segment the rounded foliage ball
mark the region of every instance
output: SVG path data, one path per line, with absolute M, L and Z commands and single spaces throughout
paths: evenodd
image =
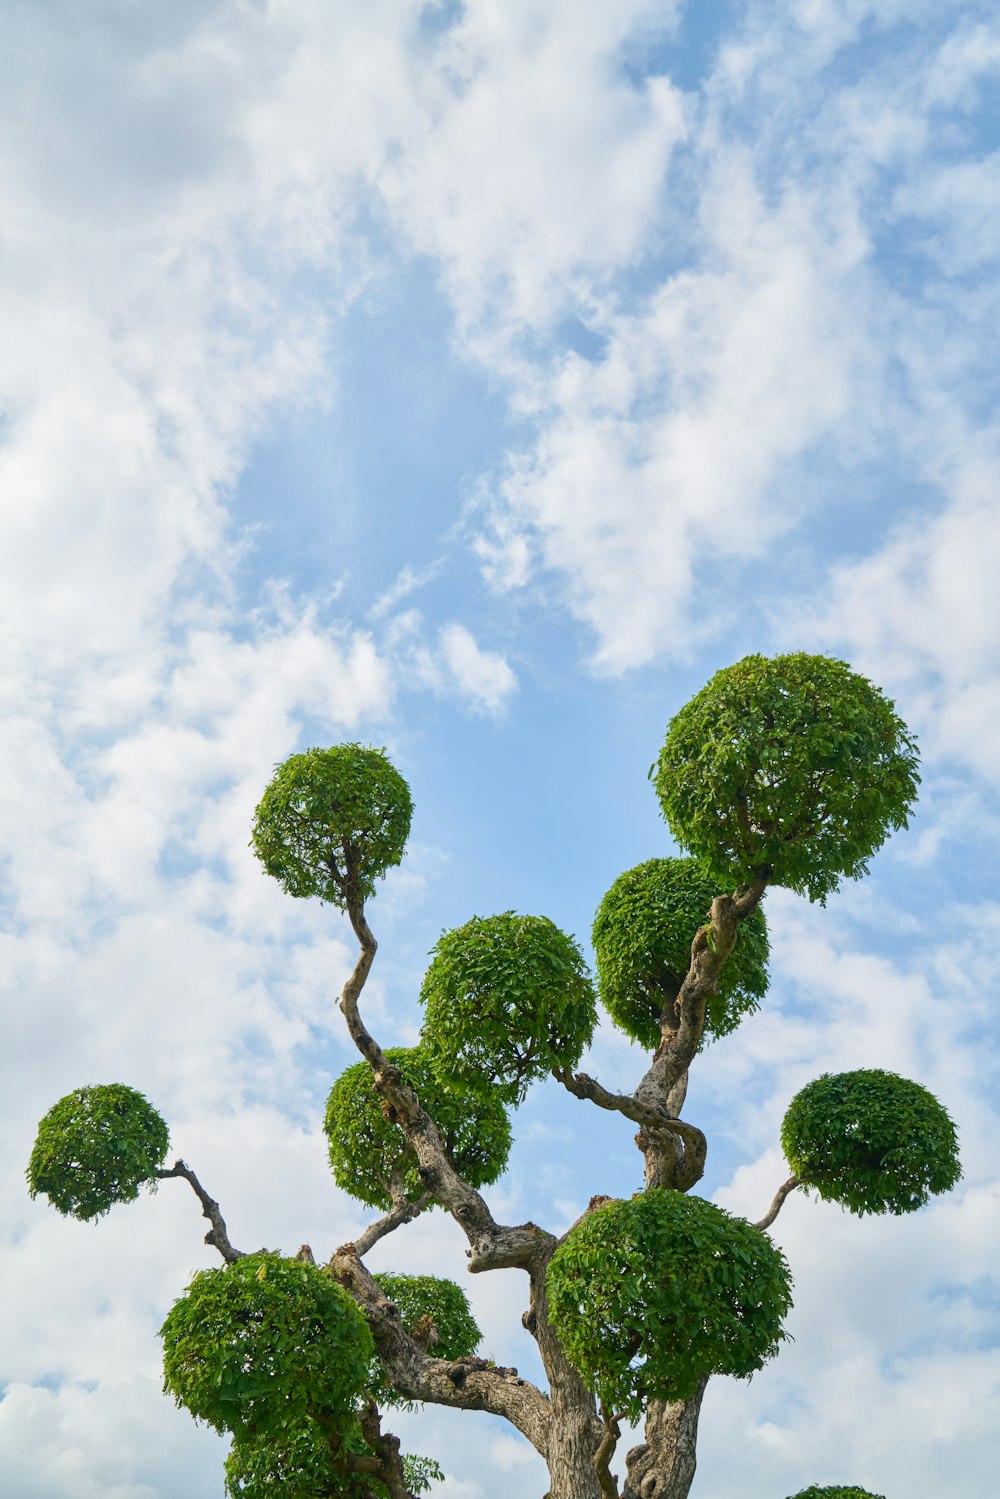
M 699 927 L 704 924 L 719 886 L 699 861 L 692 858 L 660 858 L 647 861 L 622 874 L 609 889 L 598 908 L 592 931 L 600 997 L 616 1026 L 648 1049 L 655 1049 L 661 1040 L 660 1015 L 665 1003 L 672 1004 L 689 967 L 692 941 Z M 709 998 L 703 1036 L 708 1039 L 731 1033 L 745 1016 L 756 1010 L 767 989 L 768 936 L 763 911 L 759 907 L 741 925 L 735 947 L 720 973 L 718 992 Z
M 857 1486 L 811 1486 L 788 1499 L 884 1499 L 884 1496 L 874 1494 Z
M 95 1219 L 109 1211 L 114 1204 L 135 1201 L 142 1183 L 154 1181 L 168 1150 L 168 1131 L 164 1120 L 141 1093 L 123 1084 L 82 1087 L 60 1099 L 41 1120 L 26 1175 L 32 1198 L 43 1193 L 60 1213 L 84 1220 Z
M 351 743 L 295 754 L 279 765 L 256 810 L 251 845 L 267 872 L 277 879 L 286 892 L 299 898 L 312 896 L 346 910 L 350 900 L 364 901 L 374 895 L 375 880 L 400 863 L 410 828 L 412 805 L 409 788 L 382 750 Z
M 235 1499 L 333 1499 L 391 1499 L 383 1481 L 374 1475 L 354 1473 L 332 1451 L 330 1441 L 318 1423 L 307 1418 L 273 1441 L 247 1436 L 235 1440 L 226 1461 L 226 1494 Z M 405 1486 L 416 1496 L 430 1489 L 432 1480 L 443 1481 L 444 1475 L 434 1460 L 405 1453 L 402 1458 Z M 356 1420 L 338 1434 L 341 1440 L 340 1452 L 345 1456 L 366 1457 L 372 1455 Z
M 328 1437 L 315 1421 L 305 1417 L 300 1423 L 288 1429 L 277 1439 L 268 1440 L 246 1435 L 235 1440 L 225 1462 L 226 1493 L 232 1499 L 294 1499 L 316 1499 L 317 1495 L 335 1495 L 339 1499 L 365 1499 L 366 1494 L 385 1491 L 374 1489 L 369 1479 L 350 1472 L 344 1465 L 335 1463 Z M 357 1425 L 354 1421 L 346 1432 L 340 1433 L 346 1452 L 366 1456 L 370 1450 L 364 1442 Z
M 782 1322 L 791 1305 L 791 1281 L 785 1258 L 766 1233 L 700 1198 L 654 1187 L 627 1201 L 602 1204 L 576 1224 L 555 1251 L 548 1270 L 550 1317 L 572 1363 L 607 1406 L 636 1421 L 650 1398 L 670 1401 L 691 1398 L 703 1376 L 718 1372 L 747 1378 L 776 1353 L 783 1338 Z
M 367 1382 L 374 1350 L 367 1324 L 357 1305 L 325 1269 L 263 1251 L 243 1257 L 222 1269 L 198 1272 L 161 1327 L 164 1350 L 164 1388 L 184 1407 L 217 1430 L 263 1439 L 280 1438 L 311 1414 L 341 1422 L 349 1419 L 357 1397 Z
M 374 1277 L 385 1296 L 397 1306 L 402 1327 L 436 1358 L 454 1360 L 473 1356 L 480 1342 L 482 1334 L 473 1316 L 466 1295 L 457 1284 L 445 1278 L 389 1273 L 379 1273 Z M 373 1386 L 373 1395 L 377 1403 L 408 1406 L 410 1402 L 394 1390 L 383 1374 Z
M 530 1082 L 556 1070 L 575 1067 L 597 1024 L 594 988 L 579 946 L 546 917 L 523 916 L 511 911 L 487 918 L 476 917 L 440 937 L 422 985 L 421 999 L 426 1009 L 421 1042 L 435 1071 L 445 1084 L 484 1098 L 495 1095 L 514 1105 L 522 1100 Z
M 656 788 L 666 820 L 679 844 L 704 862 L 712 877 L 728 888 L 762 877 L 822 902 L 844 877 L 859 878 L 892 829 L 905 828 L 919 782 L 916 743 L 879 689 L 840 660 L 797 652 L 772 658 L 752 655 L 719 672 L 672 720 L 655 771 Z
M 869 1213 L 908 1213 L 924 1206 L 930 1195 L 950 1190 L 961 1177 L 956 1128 L 946 1110 L 926 1088 L 899 1075 L 877 1069 L 865 1069 L 839 1074 L 825 1074 L 799 1091 L 784 1116 L 781 1134 L 783 1149 L 795 1175 L 825 1199 L 835 1201 L 860 1216 Z
M 392 1205 L 391 1184 L 398 1177 L 405 1197 L 415 1202 L 425 1191 L 417 1170 L 417 1160 L 399 1127 L 385 1113 L 367 1061 L 351 1065 L 334 1084 L 327 1101 L 324 1128 L 327 1138 L 329 1159 L 337 1185 L 365 1204 L 387 1211 Z M 493 1183 L 504 1173 L 512 1143 L 510 1126 L 502 1100 L 495 1096 L 471 1097 L 443 1086 L 434 1072 L 422 1047 L 389 1049 L 385 1055 L 414 1090 L 439 1129 L 448 1155 L 459 1174 L 474 1188 Z

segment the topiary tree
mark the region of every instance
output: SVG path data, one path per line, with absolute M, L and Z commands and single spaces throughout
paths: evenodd
M 225 1478 L 231 1497 L 408 1499 L 441 1475 L 431 1459 L 408 1457 L 382 1425 L 384 1409 L 430 1402 L 507 1419 L 547 1460 L 551 1499 L 686 1499 L 692 1483 L 700 1401 L 713 1374 L 748 1378 L 779 1351 L 792 1288 L 786 1261 L 767 1233 L 789 1195 L 801 1186 L 856 1212 L 912 1212 L 959 1179 L 955 1129 L 944 1108 L 920 1085 L 875 1068 L 816 1079 L 791 1100 L 781 1135 L 792 1173 L 758 1223 L 735 1217 L 692 1192 L 704 1172 L 706 1138 L 682 1113 L 688 1071 L 706 1040 L 730 1031 L 765 998 L 768 940 L 760 901 L 773 883 L 825 902 L 843 878 L 857 878 L 893 828 L 904 827 L 917 787 L 915 743 L 880 691 L 841 662 L 803 654 L 747 659 L 720 673 L 672 721 L 653 775 L 664 815 L 684 857 L 652 859 L 616 879 L 599 906 L 593 932 L 601 996 L 613 1020 L 651 1054 L 633 1092 L 616 1094 L 576 1067 L 597 1021 L 594 992 L 578 944 L 542 916 L 474 917 L 438 941 L 423 986 L 424 1026 L 418 1047 L 383 1050 L 361 1019 L 360 998 L 377 949 L 364 909 L 379 877 L 400 860 L 411 816 L 410 790 L 381 751 L 351 744 L 294 756 L 278 769 L 257 810 L 252 844 L 265 867 L 292 896 L 316 896 L 346 912 L 360 949 L 340 1006 L 360 1059 L 332 1085 L 325 1119 L 336 1182 L 381 1215 L 319 1268 L 305 1245 L 295 1259 L 234 1248 L 218 1205 L 182 1160 L 165 1170 L 166 1126 L 131 1089 L 85 1089 L 61 1101 L 42 1122 L 28 1174 L 32 1192 L 45 1191 L 60 1210 L 91 1218 L 163 1177 L 184 1177 L 198 1195 L 224 1268 L 197 1274 L 163 1326 L 165 1388 L 196 1417 L 234 1435 Z M 511 1138 L 506 1112 L 542 1077 L 635 1123 L 646 1183 L 629 1201 L 598 1196 L 561 1239 L 534 1223 L 500 1224 L 480 1190 L 503 1173 Z M 434 1277 L 370 1273 L 364 1259 L 374 1245 L 435 1204 L 445 1208 L 466 1238 L 470 1273 L 516 1268 L 525 1273 L 529 1303 L 521 1322 L 537 1344 L 548 1390 L 476 1354 L 480 1334 L 460 1287 Z M 612 1466 L 623 1419 L 646 1422 L 619 1478 Z M 804 1489 L 795 1499 L 879 1499 L 854 1486 Z
M 833 1486 L 825 1487 L 811 1486 L 788 1499 L 884 1499 L 884 1496 L 876 1495 L 857 1486 Z

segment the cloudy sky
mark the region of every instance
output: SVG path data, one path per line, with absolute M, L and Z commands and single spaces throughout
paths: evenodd
M 247 850 L 251 812 L 276 762 L 298 748 L 352 738 L 385 746 L 414 789 L 411 851 L 370 909 L 381 948 L 366 1015 L 384 1045 L 413 1042 L 425 956 L 442 929 L 507 908 L 547 915 L 587 944 L 594 905 L 621 870 L 671 848 L 646 776 L 670 717 L 714 670 L 753 650 L 837 653 L 883 686 L 920 739 L 925 770 L 918 816 L 875 860 L 870 878 L 817 908 L 777 890 L 767 898 L 774 969 L 766 1008 L 699 1061 L 686 1114 L 710 1135 L 706 1196 L 757 1218 L 786 1174 L 776 1139 L 787 1101 L 818 1072 L 868 1065 L 900 1071 L 934 1089 L 960 1124 L 965 1180 L 914 1218 L 867 1221 L 794 1196 L 774 1228 L 797 1277 L 792 1345 L 751 1384 L 715 1380 L 705 1406 L 696 1499 L 781 1499 L 810 1483 L 858 1482 L 892 1499 L 992 1499 L 1000 1453 L 1000 1316 L 996 997 L 1000 991 L 1000 433 L 996 424 L 1000 157 L 1000 21 L 981 0 L 319 0 L 6 0 L 0 62 L 0 876 L 5 1124 L 0 1139 L 0 1491 L 20 1499 L 221 1499 L 224 1444 L 161 1396 L 157 1326 L 195 1268 L 213 1263 L 194 1198 L 178 1181 L 91 1227 L 27 1200 L 23 1174 L 39 1116 L 81 1083 L 124 1081 L 146 1092 L 225 1213 L 236 1244 L 329 1253 L 365 1220 L 329 1179 L 319 1121 L 329 1083 L 352 1058 L 334 1003 L 353 951 L 337 916 L 280 895 Z M 629 1194 L 642 1178 L 629 1127 L 546 1085 L 518 1115 L 512 1172 L 490 1195 L 499 1214 L 563 1229 L 594 1193 Z M 399 1421 L 407 1445 L 444 1463 L 443 1499 L 542 1494 L 543 1466 L 519 1438 L 487 1419 L 431 1412 Z M 465 1277 L 491 1356 L 534 1373 L 519 1276 Z M 375 1266 L 464 1272 L 459 1231 L 437 1212 L 378 1248 Z M 643 1058 L 607 1025 L 587 1065 L 610 1086 L 633 1086 Z

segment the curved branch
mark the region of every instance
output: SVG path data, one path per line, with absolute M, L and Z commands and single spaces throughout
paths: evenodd
M 639 1145 L 644 1151 L 669 1136 L 683 1144 L 683 1159 L 677 1161 L 670 1172 L 671 1182 L 677 1190 L 688 1191 L 704 1174 L 707 1151 L 707 1141 L 702 1131 L 695 1126 L 672 1115 L 665 1104 L 652 1099 L 613 1093 L 585 1073 L 571 1074 L 567 1069 L 552 1073 L 573 1096 L 591 1101 L 601 1108 L 621 1114 L 640 1126 Z
M 619 1499 L 619 1492 L 617 1483 L 610 1471 L 610 1462 L 620 1438 L 620 1417 L 612 1414 L 602 1400 L 600 1410 L 604 1429 L 604 1433 L 593 1459 L 593 1466 L 604 1499 Z
M 771 1226 L 777 1217 L 786 1199 L 796 1188 L 802 1184 L 798 1176 L 792 1175 L 778 1190 L 765 1216 L 754 1225 L 759 1229 L 766 1230 Z
M 337 1250 L 329 1262 L 331 1270 L 359 1304 L 368 1321 L 380 1359 L 393 1386 L 407 1399 L 487 1412 L 508 1419 L 543 1456 L 547 1455 L 552 1412 L 548 1398 L 514 1369 L 497 1367 L 480 1358 L 442 1359 L 432 1357 L 403 1329 L 398 1311 L 357 1256 L 350 1243 Z
M 433 1194 L 426 1193 L 414 1202 L 402 1198 L 395 1203 L 388 1213 L 365 1228 L 353 1244 L 354 1251 L 360 1257 L 366 1253 L 380 1240 L 398 1227 L 414 1220 L 434 1202 Z
M 237 1249 L 230 1242 L 227 1229 L 217 1201 L 211 1198 L 202 1186 L 195 1174 L 182 1160 L 178 1160 L 170 1170 L 158 1169 L 155 1174 L 158 1179 L 180 1177 L 188 1181 L 202 1205 L 202 1215 L 209 1220 L 212 1226 L 204 1238 L 205 1243 L 217 1249 L 227 1263 L 232 1263 L 245 1256 L 245 1252 Z
M 730 894 L 720 894 L 713 899 L 708 922 L 697 931 L 692 943 L 690 966 L 680 988 L 676 1003 L 676 1026 L 664 1023 L 661 1041 L 650 1067 L 636 1090 L 636 1098 L 653 1103 L 664 1102 L 686 1073 L 698 1050 L 704 1029 L 706 1009 L 709 998 L 717 992 L 719 975 L 736 942 L 740 925 L 756 910 L 767 888 L 767 876 L 761 872 L 753 881 Z
M 475 1272 L 501 1268 L 519 1268 L 530 1271 L 532 1266 L 546 1261 L 555 1245 L 555 1237 L 532 1223 L 511 1227 L 497 1224 L 483 1198 L 455 1171 L 435 1123 L 422 1107 L 419 1098 L 368 1031 L 361 1019 L 358 1002 L 378 946 L 366 919 L 362 902 L 352 894 L 347 897 L 347 910 L 362 951 L 343 990 L 340 1004 L 353 1042 L 372 1068 L 375 1088 L 388 1106 L 389 1117 L 399 1125 L 418 1160 L 418 1174 L 426 1190 L 449 1211 L 466 1235 L 469 1245 L 469 1270 Z

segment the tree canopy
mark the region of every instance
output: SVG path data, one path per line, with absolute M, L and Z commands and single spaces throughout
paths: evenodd
M 278 1441 L 300 1428 L 306 1416 L 343 1423 L 353 1416 L 356 1400 L 367 1383 L 374 1347 L 367 1323 L 354 1301 L 325 1269 L 260 1250 L 220 1269 L 199 1271 L 168 1314 L 162 1328 L 165 1389 L 194 1416 L 220 1431 Z
M 489 918 L 476 917 L 440 938 L 420 991 L 425 1010 L 421 1041 L 431 1065 L 443 1083 L 460 1091 L 513 1104 L 520 1103 L 530 1082 L 546 1076 L 550 1071 L 575 1066 L 598 1021 L 592 982 L 579 946 L 546 917 L 521 915 L 510 911 Z
M 142 1185 L 152 1182 L 167 1153 L 169 1138 L 165 1121 L 140 1092 L 122 1084 L 81 1087 L 58 1101 L 40 1122 L 27 1173 L 31 1197 L 43 1194 L 62 1214 L 88 1221 L 107 1213 L 115 1204 L 135 1201 Z
M 931 1196 L 951 1189 L 961 1176 L 956 1129 L 946 1110 L 924 1086 L 881 1069 L 862 1069 L 836 1075 L 824 1074 L 796 1094 L 785 1115 L 781 1132 L 782 1144 L 790 1165 L 802 1184 L 815 1190 L 820 1197 L 838 1202 L 859 1216 L 869 1213 L 908 1213 L 923 1207 Z
M 375 881 L 401 860 L 410 829 L 412 802 L 408 785 L 381 750 L 352 743 L 324 749 L 314 748 L 292 756 L 278 767 L 255 812 L 251 845 L 264 867 L 290 896 L 313 897 L 345 909 L 351 887 L 359 899 L 370 899 L 375 894 Z
M 702 1378 L 714 1372 L 748 1377 L 776 1354 L 783 1338 L 782 1322 L 791 1305 L 791 1278 L 783 1255 L 766 1234 L 701 1198 L 659 1188 L 640 1193 L 627 1202 L 607 1202 L 590 1211 L 569 1232 L 553 1254 L 547 1274 L 552 1322 L 571 1360 L 608 1408 L 638 1419 L 649 1400 L 688 1400 Z
M 892 829 L 905 828 L 919 782 L 916 743 L 879 689 L 843 662 L 824 656 L 797 653 L 769 658 L 753 654 L 720 672 L 673 718 L 653 774 L 664 815 L 677 842 L 700 859 L 723 889 L 761 877 L 823 902 L 844 877 L 859 878 Z
M 645 862 L 617 877 L 597 909 L 592 932 L 601 1000 L 617 1027 L 648 1049 L 654 1049 L 661 1040 L 661 1013 L 666 1005 L 671 1012 L 689 963 L 693 938 L 707 920 L 712 899 L 718 893 L 717 882 L 697 860 L 689 858 L 656 858 Z M 717 992 L 708 999 L 703 1040 L 730 1034 L 745 1016 L 756 1011 L 767 990 L 768 939 L 764 912 L 758 907 L 740 927 L 734 950 L 721 973 Z

